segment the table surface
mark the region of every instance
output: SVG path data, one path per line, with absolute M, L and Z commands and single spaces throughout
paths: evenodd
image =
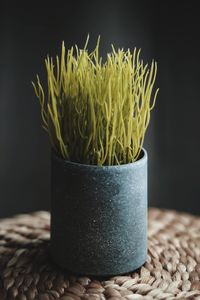
M 76 276 L 63 271 L 57 268 L 50 260 L 48 254 L 49 239 L 50 235 L 49 230 L 49 225 L 50 217 L 48 212 L 39 212 L 15 216 L 11 218 L 0 220 L 0 300 L 9 299 L 30 300 L 34 299 L 43 300 L 53 300 L 57 299 L 68 300 L 72 300 L 89 299 L 93 300 L 104 299 L 127 299 L 200 299 L 200 217 L 194 216 L 189 214 L 166 210 L 151 208 L 149 212 L 148 247 L 148 257 L 146 263 L 137 271 L 121 276 L 116 276 L 102 280 L 81 276 Z

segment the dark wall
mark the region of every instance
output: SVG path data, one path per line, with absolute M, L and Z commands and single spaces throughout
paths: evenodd
M 110 49 L 110 44 L 114 43 L 117 47 L 142 48 L 142 55 L 148 61 L 154 57 L 158 62 L 158 77 L 157 84 L 160 88 L 156 109 L 153 113 L 145 144 L 149 154 L 149 205 L 172 208 L 200 213 L 200 203 L 198 199 L 200 195 L 199 172 L 200 159 L 198 154 L 200 149 L 199 128 L 200 95 L 199 90 L 199 60 L 200 46 L 198 41 L 200 32 L 198 9 L 198 1 L 160 1 L 156 0 L 146 1 L 96 1 L 58 1 L 53 4 L 43 1 L 24 4 L 19 1 L 12 4 L 2 4 L 0 12 L 0 151 L 0 216 L 5 216 L 17 213 L 41 209 L 48 209 L 50 201 L 50 148 L 47 136 L 41 127 L 39 106 L 35 98 L 31 82 L 38 72 L 44 80 L 44 59 L 47 54 L 54 55 L 59 53 L 62 39 L 67 47 L 76 43 L 82 47 L 88 33 L 90 33 L 90 47 L 94 47 L 97 36 L 101 33 L 101 44 L 102 56 Z
M 184 210 L 199 214 L 200 212 L 200 178 L 199 174 L 200 160 L 199 154 L 200 152 L 199 126 L 200 116 L 200 96 L 199 87 L 200 75 L 199 71 L 200 63 L 199 59 L 200 49 L 199 37 L 200 35 L 200 23 L 198 6 L 198 1 L 160 1 L 161 5 L 157 7 L 158 24 L 155 31 L 155 42 L 156 56 L 159 63 L 159 80 L 160 92 L 157 109 L 155 113 L 155 133 L 158 168 L 157 180 L 158 182 L 158 193 L 154 204 L 168 207 L 172 207 L 179 210 Z

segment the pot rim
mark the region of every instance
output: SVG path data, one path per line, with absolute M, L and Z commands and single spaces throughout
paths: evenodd
M 141 158 L 134 162 L 126 164 L 116 165 L 105 165 L 101 166 L 97 165 L 92 165 L 79 163 L 67 160 L 63 160 L 65 159 L 59 157 L 56 153 L 54 149 L 52 147 L 52 157 L 59 161 L 59 162 L 70 165 L 75 167 L 99 169 L 115 169 L 132 167 L 136 166 L 141 165 L 147 161 L 147 156 L 148 158 L 147 152 L 142 146 L 141 151 L 142 155 L 143 154 Z

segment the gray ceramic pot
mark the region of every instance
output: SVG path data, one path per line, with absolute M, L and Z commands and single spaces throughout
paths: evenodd
M 127 273 L 138 268 L 145 262 L 147 255 L 147 152 L 142 148 L 140 158 L 134 163 L 117 166 L 101 166 L 85 165 L 71 162 L 60 159 L 52 151 L 52 180 L 51 184 L 52 188 L 51 215 L 51 242 L 50 249 L 53 260 L 62 268 L 76 273 L 97 276 L 107 276 Z

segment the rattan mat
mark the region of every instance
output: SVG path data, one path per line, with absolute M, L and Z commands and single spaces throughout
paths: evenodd
M 165 210 L 149 209 L 149 226 L 148 237 L 149 235 L 148 257 L 146 263 L 138 270 L 130 274 L 123 276 L 117 276 L 100 280 L 65 273 L 57 268 L 51 262 L 48 256 L 49 234 L 49 213 L 45 212 L 39 212 L 31 214 L 18 215 L 12 218 L 0 220 L 0 300 L 8 299 L 33 300 L 31 299 L 46 300 L 52 300 L 56 299 L 69 300 L 92 299 L 90 300 L 107 299 L 113 300 L 123 299 L 200 299 L 200 218 L 188 214 Z

